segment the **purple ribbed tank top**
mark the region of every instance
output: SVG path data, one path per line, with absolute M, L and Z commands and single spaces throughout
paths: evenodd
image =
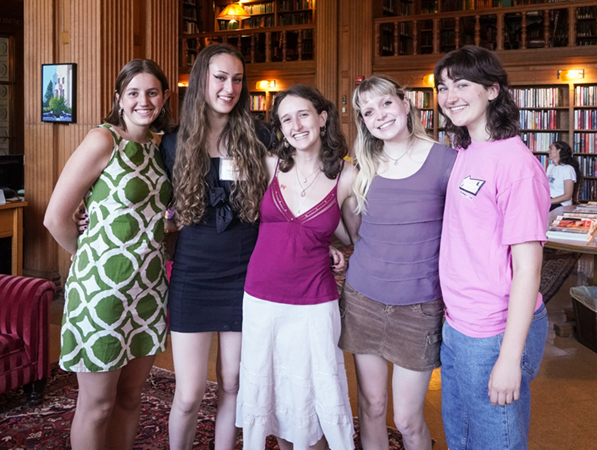
M 367 210 L 362 215 L 362 221 L 359 231 L 360 239 L 356 242 L 347 273 L 347 282 L 360 293 L 376 301 L 390 305 L 406 305 L 434 301 L 441 297 L 438 270 L 440 240 L 447 183 L 457 154 L 455 150 L 440 144 L 434 144 L 421 168 L 412 176 L 402 179 L 389 179 L 378 176 L 374 178 L 367 196 Z
M 330 265 L 329 246 L 341 216 L 337 198 L 337 181 L 335 186 L 321 202 L 303 214 L 295 217 L 288 207 L 281 192 L 277 176 L 275 176 L 266 192 L 260 208 L 260 222 L 257 242 L 248 266 L 245 287 L 245 291 L 253 297 L 278 303 L 308 305 L 317 304 L 335 300 L 339 297 L 336 283 Z

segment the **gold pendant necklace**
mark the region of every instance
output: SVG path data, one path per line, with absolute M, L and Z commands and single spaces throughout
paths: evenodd
M 301 185 L 301 181 L 299 178 L 298 171 L 299 170 L 295 171 L 297 179 L 299 189 L 301 189 L 300 196 L 305 198 L 307 189 L 313 185 L 321 173 L 321 172 L 318 167 L 319 172 L 309 184 L 303 188 Z M 298 170 L 298 165 L 297 168 Z
M 297 170 L 297 180 L 300 171 L 300 175 L 303 179 L 302 182 L 305 183 L 307 183 L 308 179 L 319 170 L 320 170 L 318 166 L 312 173 L 307 176 L 304 175 L 300 169 L 297 163 L 295 161 L 295 163 Z
M 296 181 L 298 181 L 299 190 L 300 188 L 301 190 L 301 194 L 300 192 L 301 197 L 303 197 L 308 194 L 307 193 L 307 189 L 309 189 L 315 182 L 319 176 L 321 172 L 318 167 L 309 177 L 305 177 L 302 183 L 306 183 L 308 178 L 312 175 L 319 170 L 319 172 L 313 179 L 313 181 L 303 188 L 302 186 L 301 188 L 301 181 L 298 176 L 299 170 L 298 170 L 298 166 L 295 162 L 296 168 L 297 170 L 295 170 L 296 176 Z

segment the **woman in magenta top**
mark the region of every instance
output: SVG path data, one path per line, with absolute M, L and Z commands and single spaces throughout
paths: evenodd
M 237 426 L 243 427 L 244 449 L 263 448 L 267 435 L 275 434 L 281 449 L 324 449 L 326 439 L 331 449 L 354 449 L 352 418 L 342 351 L 337 347 L 340 331 L 340 319 L 337 300 L 338 292 L 330 264 L 329 249 L 334 232 L 345 242 L 351 242 L 341 219 L 343 209 L 350 229 L 356 229 L 355 202 L 352 185 L 357 169 L 343 161 L 347 148 L 335 106 L 311 86 L 297 85 L 277 95 L 272 111 L 273 125 L 285 135 L 278 150 L 279 158 L 269 157 L 270 184 L 261 206 L 261 219 L 258 239 L 248 267 L 243 304 L 243 334 L 241 358 L 240 389 L 237 406 Z

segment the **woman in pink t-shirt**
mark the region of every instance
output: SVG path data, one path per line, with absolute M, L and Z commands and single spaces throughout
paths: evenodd
M 509 92 L 507 75 L 495 53 L 479 47 L 465 46 L 446 55 L 437 65 L 434 72 L 439 105 L 446 120 L 446 131 L 453 133 L 458 154 L 447 189 L 440 253 L 440 279 L 446 310 L 441 352 L 442 370 L 442 412 L 447 444 L 452 449 L 527 449 L 530 415 L 530 381 L 537 375 L 547 334 L 547 317 L 539 289 L 542 253 L 550 201 L 549 188 L 543 167 L 518 137 L 518 109 Z

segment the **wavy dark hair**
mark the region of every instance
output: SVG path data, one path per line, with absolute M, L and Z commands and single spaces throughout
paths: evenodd
M 327 99 L 314 87 L 303 84 L 297 84 L 277 94 L 271 112 L 271 120 L 276 134 L 282 134 L 281 122 L 278 113 L 279 106 L 286 97 L 293 96 L 305 99 L 310 101 L 317 113 L 327 112 L 326 131 L 321 140 L 320 158 L 323 164 L 323 171 L 328 179 L 336 179 L 341 169 L 343 159 L 348 153 L 348 148 L 345 136 L 342 131 L 339 115 L 335 104 Z M 274 151 L 280 159 L 280 169 L 283 173 L 291 170 L 295 162 L 293 156 L 297 150 L 290 145 L 284 147 L 284 139 L 281 139 Z
M 227 144 L 228 155 L 232 157 L 239 174 L 239 178 L 246 181 L 234 182 L 229 201 L 241 220 L 247 222 L 257 222 L 259 215 L 259 207 L 267 187 L 268 176 L 265 161 L 266 149 L 256 135 L 255 125 L 249 110 L 250 97 L 246 76 L 245 62 L 241 53 L 232 46 L 225 44 L 214 44 L 206 47 L 199 54 L 190 73 L 189 84 L 183 101 L 177 138 L 176 158 L 173 170 L 174 197 L 173 207 L 176 212 L 176 219 L 179 224 L 188 225 L 199 222 L 205 214 L 208 188 L 206 177 L 211 166 L 207 139 L 209 132 L 208 112 L 210 107 L 206 101 L 210 62 L 215 55 L 227 54 L 239 60 L 243 68 L 242 87 L 239 100 L 228 115 L 228 119 L 218 139 L 218 144 L 222 141 Z
M 103 120 L 103 122 L 116 126 L 126 131 L 126 124 L 119 112 L 120 108 L 119 103 L 120 98 L 133 78 L 140 73 L 147 73 L 152 75 L 157 78 L 161 85 L 162 93 L 169 89 L 169 85 L 166 76 L 158 64 L 151 60 L 145 59 L 134 59 L 126 64 L 121 70 L 116 79 L 112 108 L 108 115 Z M 169 97 L 164 104 L 163 111 L 151 124 L 150 130 L 154 132 L 169 132 L 174 128 L 175 124 L 172 114 Z
M 559 164 L 564 165 L 566 164 L 572 166 L 574 170 L 576 175 L 577 181 L 580 179 L 581 175 L 579 164 L 573 156 L 572 150 L 570 146 L 567 142 L 563 141 L 556 141 L 552 143 L 555 148 L 559 150 L 559 158 L 560 156 Z
M 468 45 L 459 49 L 451 51 L 440 60 L 435 67 L 434 72 L 435 88 L 444 83 L 443 76 L 445 71 L 447 77 L 453 80 L 466 80 L 482 85 L 487 89 L 496 84 L 500 87 L 497 97 L 489 102 L 487 109 L 487 130 L 491 140 L 501 140 L 519 135 L 519 110 L 509 90 L 508 77 L 499 58 L 491 51 L 481 47 Z M 471 144 L 471 138 L 467 128 L 455 126 L 447 116 L 441 111 L 446 120 L 446 131 L 454 134 L 455 145 L 466 149 Z

